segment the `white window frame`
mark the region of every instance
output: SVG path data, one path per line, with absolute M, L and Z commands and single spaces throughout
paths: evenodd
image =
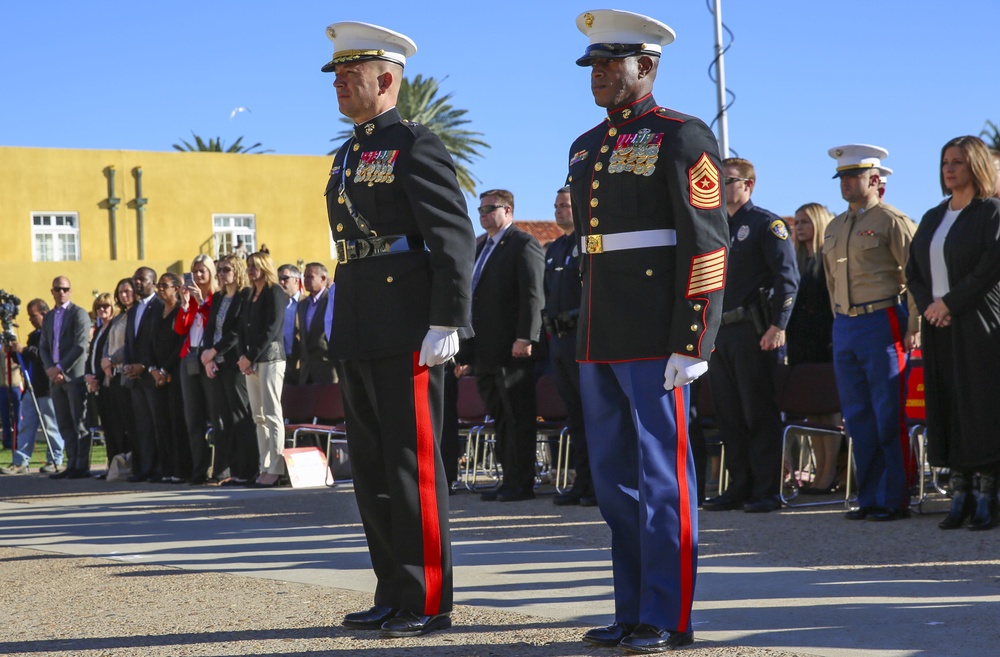
M 33 262 L 46 262 L 79 261 L 81 257 L 81 246 L 79 222 L 79 213 L 74 211 L 31 211 L 32 257 Z M 43 237 L 49 237 L 48 251 L 51 258 L 42 258 L 39 251 L 40 245 L 38 240 Z M 73 239 L 72 248 L 67 252 L 64 238 L 71 235 Z M 71 225 L 67 225 L 67 220 L 71 220 Z
M 215 250 L 215 260 L 231 253 L 238 240 L 242 240 L 247 250 L 247 254 L 254 252 L 257 248 L 256 227 L 256 215 L 248 213 L 213 213 L 212 217 L 213 231 L 213 239 Z

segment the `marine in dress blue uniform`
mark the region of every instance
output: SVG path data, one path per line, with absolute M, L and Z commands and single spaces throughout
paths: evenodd
M 448 487 L 440 451 L 443 404 L 443 363 L 457 354 L 460 329 L 469 325 L 474 234 L 452 160 L 440 140 L 428 128 L 401 120 L 395 106 L 405 58 L 415 53 L 416 45 L 404 35 L 373 25 L 349 22 L 331 25 L 326 32 L 337 47 L 333 58 L 322 70 L 334 72 L 340 110 L 356 122 L 353 135 L 336 154 L 325 196 L 338 258 L 330 352 L 340 362 L 349 448 L 357 500 L 377 581 L 373 608 L 345 616 L 344 625 L 359 629 L 380 629 L 383 637 L 413 636 L 449 627 L 452 604 L 452 565 L 448 523 Z
M 799 282 L 799 275 L 787 224 L 772 212 L 755 206 L 750 199 L 755 183 L 753 167 L 747 160 L 732 158 L 723 161 L 730 229 L 729 280 L 724 296 L 722 322 L 716 342 L 716 350 L 709 373 L 718 424 L 726 453 L 726 467 L 729 473 L 729 485 L 723 494 L 704 503 L 704 510 L 727 510 L 741 507 L 748 512 L 768 512 L 780 508 L 779 493 L 781 482 L 781 418 L 775 395 L 775 370 L 778 365 L 778 349 L 784 345 L 784 330 L 790 318 Z
M 853 443 L 857 477 L 859 508 L 846 513 L 847 519 L 894 520 L 908 516 L 908 484 L 907 477 L 908 435 L 905 412 L 907 354 L 919 341 L 919 315 L 911 297 L 909 310 L 902 297 L 906 290 L 904 273 L 916 225 L 899 210 L 880 201 L 878 191 L 881 162 L 888 154 L 884 148 L 858 144 L 832 148 L 829 153 L 838 162 L 835 178 L 841 178 L 841 193 L 850 209 L 832 220 L 824 233 L 823 259 L 834 317 L 833 332 L 834 365 L 844 420 Z
M 605 120 L 579 137 L 569 150 L 569 175 L 576 231 L 581 241 L 582 296 L 577 344 L 589 455 L 599 507 L 611 530 L 616 622 L 587 632 L 584 641 L 644 652 L 667 650 L 694 642 L 690 616 L 697 568 L 697 485 L 687 431 L 690 381 L 704 373 L 714 342 L 721 311 L 728 241 L 717 142 L 708 127 L 698 119 L 659 106 L 650 94 L 662 46 L 673 41 L 674 31 L 656 19 L 618 10 L 596 10 L 579 15 L 577 26 L 591 41 L 578 66 L 591 66 L 591 87 L 597 104 L 609 110 Z

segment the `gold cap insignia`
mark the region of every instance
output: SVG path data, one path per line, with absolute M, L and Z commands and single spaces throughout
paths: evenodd
M 584 16 L 584 22 L 588 28 L 592 28 L 594 21 L 594 15 L 588 12 Z
M 842 149 L 839 149 L 835 150 L 835 155 L 836 157 L 840 157 L 844 154 L 843 153 Z

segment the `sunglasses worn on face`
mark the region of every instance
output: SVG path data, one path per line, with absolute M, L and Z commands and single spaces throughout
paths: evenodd
M 731 177 L 727 177 L 723 179 L 725 185 L 731 184 L 735 182 L 740 182 L 747 181 L 750 179 L 746 178 Z
M 497 209 L 510 207 L 505 205 L 485 205 L 478 208 L 479 215 L 485 215 L 490 213 Z
M 70 291 L 70 287 L 64 287 L 54 286 L 51 291 L 54 293 L 57 292 L 68 292 Z
M 229 273 L 233 271 L 234 270 L 230 267 L 221 267 L 217 269 L 218 274 Z
M 279 281 L 283 282 L 287 281 L 291 279 L 298 279 L 298 277 L 285 275 L 286 276 L 279 276 Z
M 107 310 L 113 307 L 109 304 L 99 304 L 97 307 L 98 310 Z
M 169 289 L 175 287 L 171 284 L 157 284 L 156 287 L 159 290 L 164 290 Z

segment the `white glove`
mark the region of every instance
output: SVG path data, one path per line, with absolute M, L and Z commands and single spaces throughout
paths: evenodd
M 669 358 L 665 368 L 664 390 L 669 391 L 676 387 L 687 385 L 705 373 L 708 368 L 708 363 L 704 360 L 674 353 Z
M 430 326 L 429 330 L 423 341 L 419 357 L 419 365 L 431 367 L 444 363 L 458 353 L 459 347 L 458 329 L 454 327 Z

